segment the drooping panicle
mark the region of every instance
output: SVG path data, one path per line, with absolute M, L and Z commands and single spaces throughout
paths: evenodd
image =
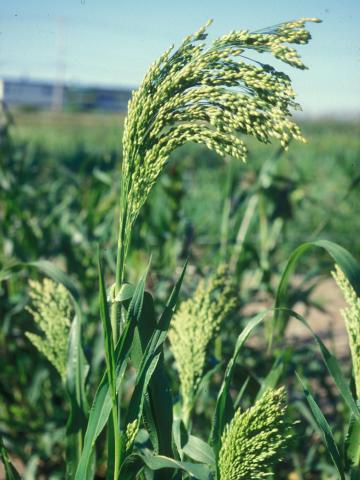
M 209 47 L 205 44 L 209 22 L 196 33 L 186 38 L 177 50 L 170 48 L 151 66 L 140 87 L 132 96 L 125 125 L 123 143 L 121 241 L 126 256 L 130 235 L 131 227 L 147 197 L 173 150 L 190 141 L 203 144 L 222 156 L 229 155 L 245 161 L 246 155 L 245 136 L 250 135 L 265 143 L 275 138 L 286 148 L 292 139 L 304 140 L 298 127 L 291 119 L 291 109 L 299 108 L 288 76 L 272 67 L 249 58 L 252 52 L 269 53 L 291 66 L 301 69 L 305 68 L 297 52 L 290 44 L 306 44 L 311 37 L 304 23 L 319 21 L 312 18 L 305 18 L 256 32 L 246 30 L 234 31 L 217 39 Z

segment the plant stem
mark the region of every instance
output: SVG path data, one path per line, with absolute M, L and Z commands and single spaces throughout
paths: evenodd
M 114 480 L 118 480 L 120 468 L 121 443 L 120 429 L 119 427 L 118 408 L 117 403 L 115 400 L 112 407 L 112 413 L 114 433 L 114 452 L 115 456 L 114 463 Z
M 119 229 L 118 238 L 117 253 L 116 276 L 116 290 L 119 290 L 123 281 L 124 270 L 125 256 L 126 251 L 127 247 L 126 242 L 126 231 L 127 224 L 126 220 L 127 216 L 127 206 L 125 201 L 121 201 L 120 208 Z
M 184 424 L 187 431 L 189 430 L 190 420 L 190 408 L 184 408 L 183 406 L 182 419 Z
M 127 248 L 126 235 L 127 204 L 123 197 L 121 197 L 120 206 L 119 225 L 117 249 L 116 268 L 116 273 L 114 297 L 115 299 L 118 294 L 123 283 L 126 252 Z M 111 310 L 111 322 L 113 333 L 114 348 L 116 345 L 120 331 L 119 330 L 118 325 L 120 317 L 120 313 L 121 309 L 118 302 L 114 301 Z M 124 187 L 122 184 L 122 191 L 124 191 Z
M 126 201 L 122 195 L 120 203 L 120 213 L 116 266 L 116 274 L 115 289 L 113 293 L 113 299 L 111 307 L 111 324 L 113 336 L 114 347 L 115 349 L 122 328 L 118 325 L 121 312 L 121 304 L 115 300 L 123 282 L 126 244 L 125 235 L 127 208 Z M 118 480 L 121 463 L 121 443 L 120 420 L 120 412 L 121 384 L 113 399 L 112 410 L 112 417 L 114 441 L 114 480 Z M 124 191 L 123 184 L 122 186 L 122 194 Z
M 234 174 L 233 167 L 231 161 L 228 161 L 227 166 L 227 174 L 225 192 L 221 224 L 220 252 L 221 261 L 225 261 L 229 242 L 229 226 L 231 210 L 231 194 Z
M 113 338 L 114 348 L 116 347 L 117 339 L 117 325 L 118 311 L 117 302 L 112 299 L 112 302 L 110 312 L 111 327 L 112 327 Z
M 216 337 L 215 342 L 215 358 L 220 362 L 222 358 L 222 338 L 220 334 Z
M 230 271 L 235 272 L 243 247 L 245 240 L 250 228 L 258 202 L 258 195 L 254 194 L 250 199 L 248 203 L 237 235 L 235 244 L 233 248 L 233 252 L 232 256 L 230 260 Z

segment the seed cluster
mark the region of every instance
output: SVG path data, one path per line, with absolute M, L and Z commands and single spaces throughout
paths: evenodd
M 217 39 L 208 48 L 204 41 L 207 36 L 206 30 L 210 22 L 193 35 L 187 37 L 175 52 L 172 46 L 151 66 L 140 87 L 132 96 L 124 129 L 122 185 L 123 232 L 131 232 L 131 227 L 147 197 L 173 150 L 190 141 L 203 144 L 222 156 L 229 155 L 246 160 L 246 145 L 239 135 L 250 135 L 266 143 L 276 138 L 286 148 L 292 139 L 304 140 L 298 126 L 291 119 L 290 110 L 299 108 L 288 76 L 268 65 L 252 60 L 243 54 L 248 51 L 267 52 L 286 63 L 300 69 L 305 68 L 296 50 L 287 44 L 306 44 L 311 37 L 304 23 L 319 21 L 312 18 L 303 19 L 284 23 L 260 32 L 250 32 L 246 30 L 234 31 Z M 125 242 L 126 249 L 128 237 Z
M 257 480 L 271 476 L 269 469 L 279 457 L 289 438 L 289 427 L 284 421 L 286 410 L 286 394 L 284 388 L 276 390 L 269 389 L 255 404 L 243 413 L 237 410 L 232 420 L 225 428 L 222 438 L 222 444 L 219 455 L 219 462 L 220 480 Z
M 226 271 L 225 267 L 221 266 L 216 273 L 207 281 L 201 280 L 192 298 L 181 303 L 173 318 L 169 333 L 169 337 L 180 379 L 183 413 L 187 419 L 192 407 L 193 398 L 203 374 L 208 346 L 218 333 L 221 325 L 237 305 L 237 298 L 233 283 Z
M 68 342 L 72 313 L 73 310 L 70 297 L 65 287 L 49 279 L 44 279 L 43 282 L 29 280 L 30 291 L 29 294 L 32 301 L 32 308 L 27 309 L 32 315 L 35 322 L 43 333 L 42 335 L 26 332 L 26 335 L 33 344 L 49 361 L 57 370 L 64 381 L 66 374 L 67 352 Z
M 132 447 L 134 443 L 139 427 L 139 423 L 138 419 L 135 419 L 135 420 L 127 425 L 125 435 L 125 451 L 128 452 Z
M 348 307 L 342 310 L 340 310 L 345 322 L 348 334 L 352 359 L 357 398 L 360 399 L 360 300 L 355 291 L 339 266 L 336 265 L 333 275 L 336 282 L 343 294 Z

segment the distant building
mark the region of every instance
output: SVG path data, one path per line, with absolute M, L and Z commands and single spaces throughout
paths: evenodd
M 128 102 L 131 96 L 131 90 L 111 88 L 91 87 L 73 86 L 65 87 L 64 96 L 64 102 L 67 107 L 77 110 L 91 110 L 114 111 L 123 112 L 127 110 Z
M 46 109 L 51 108 L 55 89 L 53 84 L 42 82 L 37 82 L 18 80 L 0 80 L 0 100 L 2 100 L 10 107 L 25 107 L 42 108 Z
M 90 110 L 113 111 L 121 112 L 126 111 L 128 102 L 131 95 L 131 90 L 122 88 L 109 88 L 93 86 L 68 85 L 64 86 L 55 83 L 29 80 L 0 79 L 0 101 L 4 101 L 9 107 L 24 108 L 66 110 Z

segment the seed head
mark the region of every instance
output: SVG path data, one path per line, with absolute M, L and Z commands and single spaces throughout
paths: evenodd
M 342 292 L 348 307 L 340 311 L 343 316 L 348 334 L 353 367 L 354 376 L 357 396 L 360 400 L 360 300 L 355 291 L 339 266 L 337 264 L 335 270 L 332 274 L 338 286 Z
M 201 280 L 192 298 L 181 303 L 173 318 L 169 334 L 171 348 L 175 358 L 177 368 L 179 373 L 184 415 L 188 417 L 192 407 L 193 399 L 202 377 L 205 365 L 208 346 L 218 333 L 223 322 L 235 308 L 237 304 L 237 298 L 233 283 L 224 266 L 221 266 L 215 275 L 207 281 Z
M 232 420 L 225 428 L 222 438 L 222 443 L 219 455 L 219 462 L 220 480 L 258 480 L 270 476 L 269 470 L 275 462 L 280 459 L 281 453 L 289 438 L 289 427 L 284 420 L 286 409 L 286 394 L 284 388 L 276 390 L 269 389 L 254 405 L 242 413 L 238 409 Z
M 207 35 L 206 30 L 210 22 L 193 35 L 187 36 L 177 50 L 170 48 L 150 67 L 139 89 L 132 94 L 124 127 L 122 178 L 122 230 L 125 234 L 124 243 L 125 255 L 128 247 L 131 227 L 155 182 L 163 169 L 172 151 L 188 142 L 201 143 L 222 156 L 229 155 L 246 160 L 246 147 L 243 138 L 248 135 L 255 137 L 260 141 L 267 143 L 274 139 L 279 141 L 286 149 L 292 139 L 304 140 L 299 128 L 291 119 L 291 110 L 299 108 L 288 76 L 272 67 L 249 58 L 248 52 L 269 53 L 291 66 L 301 69 L 305 68 L 296 50 L 287 44 L 306 44 L 311 37 L 305 26 L 306 22 L 317 22 L 317 19 L 305 18 L 256 32 L 246 30 L 234 31 L 217 39 L 207 47 L 205 42 Z
M 139 427 L 139 423 L 138 419 L 135 419 L 135 420 L 127 425 L 125 435 L 125 451 L 128 452 L 133 446 Z
M 26 332 L 26 335 L 33 344 L 40 352 L 44 354 L 51 364 L 57 369 L 63 380 L 65 380 L 66 373 L 67 353 L 69 333 L 72 314 L 72 306 L 70 296 L 66 289 L 62 284 L 58 284 L 49 279 L 44 279 L 43 282 L 29 281 L 30 291 L 30 297 L 32 301 L 32 308 L 28 308 L 35 322 L 43 333 L 42 335 Z

